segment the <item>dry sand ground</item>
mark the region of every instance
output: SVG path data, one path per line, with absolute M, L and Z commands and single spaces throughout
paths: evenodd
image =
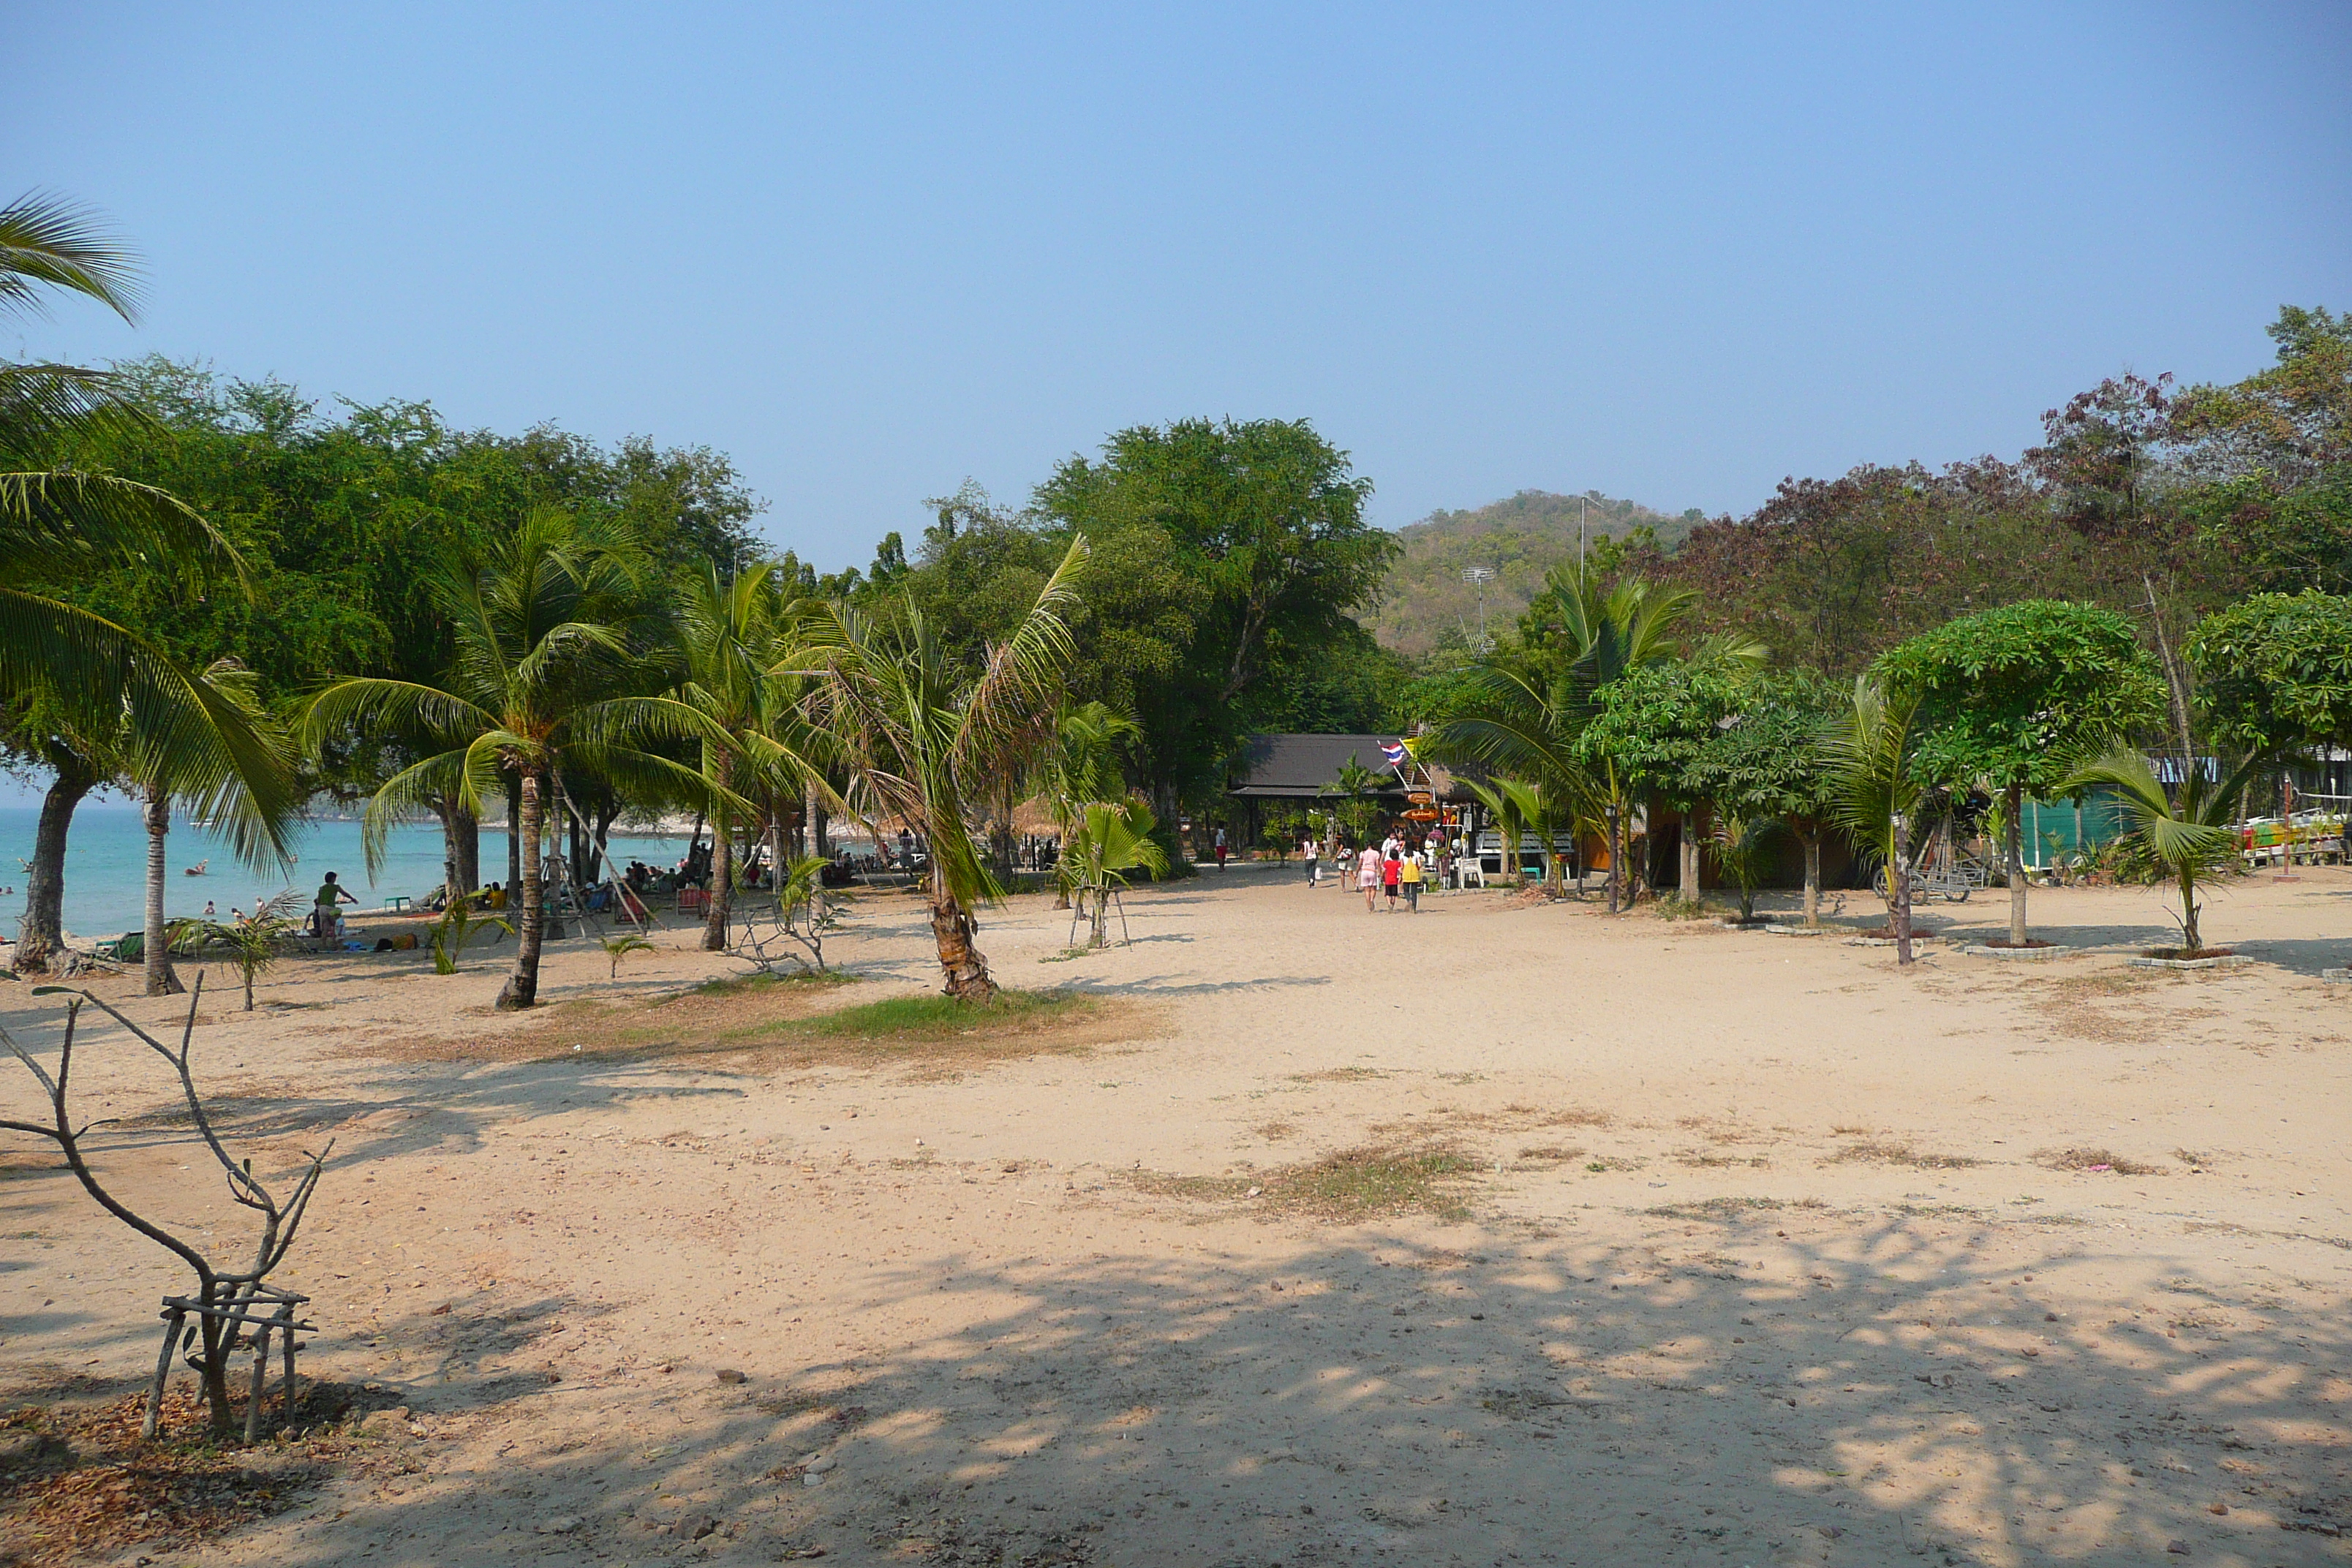
M 2034 893 L 2036 930 L 2100 950 L 2028 966 L 1937 952 L 1907 973 L 1885 952 L 1469 894 L 1375 918 L 1350 894 L 1249 868 L 1130 897 L 1133 946 L 1061 963 L 1062 919 L 1029 899 L 990 920 L 982 942 L 1007 984 L 1071 986 L 1134 1004 L 1050 1052 L 873 1054 L 746 1040 L 718 1053 L 614 1052 L 612 1020 L 577 1007 L 548 1022 L 492 1016 L 496 961 L 437 980 L 415 954 L 289 963 L 251 1017 L 206 1003 L 197 1065 L 266 1168 L 332 1133 L 334 1160 L 288 1281 L 316 1296 L 312 1371 L 396 1390 L 415 1426 L 279 1518 L 159 1563 L 772 1563 L 799 1552 L 848 1563 L 2305 1563 L 2352 1558 L 2352 1505 L 2345 994 L 2318 976 L 2351 952 L 2352 877 L 2334 868 L 2216 892 L 2208 932 L 2266 961 L 2241 971 L 2181 976 L 2125 968 L 2123 949 L 2168 938 L 2161 898 L 2138 889 Z M 184 1280 L 27 1146 L 5 1157 L 0 1369 L 15 1399 L 115 1395 L 152 1367 L 154 1301 Z M 1318 1215 L 1295 1169 L 1337 1151 L 1444 1144 L 1473 1158 L 1454 1208 L 1345 1222 Z M 693 999 L 654 1022 L 848 1005 L 931 986 L 927 930 L 910 899 L 863 899 L 839 954 L 870 983 L 803 998 Z M 121 1133 L 108 1163 L 123 1186 L 223 1240 L 244 1232 L 181 1131 L 156 1124 Z M 553 950 L 551 996 L 642 999 L 738 966 L 685 950 L 684 938 L 605 984 L 604 954 L 577 941 Z M 169 1107 L 164 1084 L 113 1050 L 89 1089 L 117 1116 Z M 0 1023 L 49 1039 L 55 1007 L 8 989 Z M 1981 898 L 1929 923 L 1991 930 L 2006 905 Z M 2134 1173 L 2052 1168 L 2067 1150 L 2119 1155 Z

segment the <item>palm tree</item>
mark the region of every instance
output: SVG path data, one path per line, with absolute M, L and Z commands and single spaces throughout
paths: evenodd
M 1037 782 L 1066 852 L 1088 803 L 1113 801 L 1126 793 L 1127 782 L 1118 760 L 1120 751 L 1143 738 L 1141 727 L 1130 718 L 1097 700 L 1064 708 L 1055 718 L 1052 741 L 1040 762 Z M 1057 909 L 1067 907 L 1069 883 L 1057 879 Z
M 147 995 L 177 994 L 184 990 L 173 967 L 164 902 L 168 874 L 167 838 L 174 800 L 185 802 L 202 818 L 226 827 L 237 859 L 252 868 L 281 869 L 291 863 L 286 835 L 299 804 L 289 742 L 261 705 L 252 674 L 232 660 L 220 660 L 196 677 L 197 683 L 242 721 L 245 732 L 268 744 L 268 767 L 254 777 L 209 724 L 146 726 L 135 701 L 126 710 L 123 740 L 117 752 L 119 775 L 139 793 L 147 837 L 143 944 L 144 991 Z
M 1742 922 L 1754 920 L 1754 893 L 1768 870 L 1774 843 L 1784 826 L 1779 818 L 1769 816 L 1745 816 L 1733 813 L 1718 812 L 1707 844 L 1719 870 L 1738 887 Z
M 2079 767 L 2059 788 L 2062 794 L 2101 785 L 2115 791 L 2133 826 L 2132 836 L 2173 876 L 2181 899 L 2182 958 L 2195 958 L 2204 953 L 2196 887 L 2214 879 L 2236 859 L 2237 836 L 2232 830 L 2248 784 L 2278 758 L 2275 749 L 2256 750 L 2226 772 L 2200 755 L 2191 718 L 2197 707 L 2189 669 L 2169 645 L 2151 583 L 2148 602 L 2161 668 L 2166 678 L 2174 732 L 2173 769 L 2181 782 L 2170 795 L 2146 755 L 2136 748 L 2120 745 Z
M 2133 825 L 2131 835 L 2173 876 L 2181 901 L 2182 958 L 2204 955 L 2196 891 L 2199 884 L 2219 880 L 2238 858 L 2238 835 L 2232 830 L 2245 789 L 2273 759 L 2263 753 L 2248 757 L 2225 773 L 2217 766 L 2210 777 L 2200 760 L 2189 755 L 2175 794 L 2168 795 L 2145 753 L 2125 745 L 2081 766 L 2061 786 L 2063 794 L 2096 786 L 2113 790 Z
M 1914 777 L 1917 695 L 1891 692 L 1865 674 L 1855 679 L 1850 710 L 1833 722 L 1822 740 L 1823 760 L 1838 786 L 1834 817 L 1859 848 L 1878 858 L 1885 868 L 1887 909 L 1901 963 L 1910 963 L 1909 837 L 1927 793 Z
M 1148 805 L 1139 798 L 1122 802 L 1092 801 L 1084 805 L 1066 842 L 1062 866 L 1065 885 L 1076 892 L 1090 921 L 1089 949 L 1107 947 L 1107 910 L 1113 890 L 1127 885 L 1126 872 L 1139 870 L 1163 877 L 1168 865 L 1165 852 L 1150 836 L 1157 822 Z
M 845 752 L 854 789 L 877 812 L 919 826 L 929 843 L 929 913 L 947 994 L 967 1002 L 988 1002 L 998 989 L 973 942 L 973 909 L 1002 899 L 1003 889 L 971 841 L 968 810 L 1005 771 L 1019 770 L 1045 740 L 1058 688 L 1076 650 L 1065 617 L 1076 603 L 1074 582 L 1087 558 L 1086 540 L 1078 535 L 1024 618 L 973 679 L 964 678 L 919 607 L 908 599 L 897 624 L 881 625 L 839 602 L 821 606 L 810 632 L 810 650 L 824 668 L 817 702 Z
M 273 964 L 299 926 L 297 892 L 290 888 L 259 906 L 250 914 L 237 914 L 226 922 L 212 919 L 190 919 L 173 922 L 168 935 L 174 945 L 187 944 L 199 951 L 224 949 L 239 970 L 243 984 L 244 1010 L 253 1012 L 255 978 Z
M 31 864 L 23 938 L 13 962 L 19 973 L 45 971 L 58 942 L 66 834 L 72 808 L 129 710 L 152 745 L 187 744 L 218 752 L 233 773 L 268 801 L 280 763 L 270 739 L 224 689 L 184 668 L 148 638 L 48 592 L 45 585 L 80 579 L 101 568 L 135 561 L 184 574 L 192 583 L 224 574 L 242 581 L 242 564 L 232 546 L 200 514 L 161 489 L 107 474 L 65 469 L 41 460 L 58 443 L 102 422 L 147 420 L 110 374 L 53 363 L 0 363 L 0 693 L 46 710 L 32 747 L 58 764 Z M 34 193 L 0 208 L 0 315 L 38 313 L 47 289 L 79 294 L 136 321 L 136 270 L 129 253 L 83 210 L 53 196 Z
M 1475 795 L 1496 827 L 1503 875 L 1509 877 L 1516 885 L 1525 885 L 1519 848 L 1528 826 L 1519 796 L 1511 789 L 1509 781 L 1498 779 L 1490 784 L 1464 777 L 1459 781 Z
M 805 784 L 823 775 L 809 754 L 811 730 L 783 685 L 793 678 L 780 668 L 793 658 L 783 612 L 772 586 L 773 564 L 762 563 L 725 580 L 714 563 L 681 584 L 677 633 L 686 672 L 676 695 L 707 721 L 700 770 L 711 791 L 714 843 L 710 900 L 702 946 L 711 952 L 726 948 L 733 889 L 733 813 L 727 803 L 746 790 L 764 799 L 772 865 L 781 875 L 780 802 L 798 797 Z
M 1597 776 L 1580 755 L 1578 742 L 1591 715 L 1588 690 L 1566 674 L 1545 684 L 1517 669 L 1491 664 L 1471 672 L 1467 700 L 1457 713 L 1409 742 L 1415 753 L 1486 767 L 1533 792 L 1507 810 L 1511 824 L 1523 830 L 1535 826 L 1529 808 L 1539 805 L 1548 819 L 1572 833 L 1599 815 L 1601 802 L 1622 798 L 1622 784 L 1612 763 Z M 1521 882 L 1518 831 L 1507 833 L 1503 848 L 1506 871 Z M 1472 789 L 1499 821 L 1505 814 L 1496 804 L 1508 793 L 1473 784 Z
M 476 560 L 467 552 L 425 566 L 428 589 L 454 629 L 453 665 L 439 686 L 373 677 L 341 679 L 313 697 L 302 720 L 303 742 L 314 752 L 331 736 L 347 729 L 431 735 L 439 748 L 386 780 L 369 801 L 362 826 L 370 866 L 379 865 L 388 828 L 438 795 L 452 793 L 473 813 L 515 780 L 520 843 L 520 940 L 514 969 L 496 1003 L 502 1010 L 534 1006 L 545 921 L 541 853 L 543 816 L 568 762 L 605 777 L 647 781 L 688 798 L 746 804 L 716 789 L 699 771 L 643 748 L 645 742 L 685 740 L 728 747 L 733 740 L 692 705 L 673 697 L 639 694 L 658 682 L 636 656 L 625 629 L 640 618 L 641 567 L 626 540 L 607 538 L 554 510 L 538 508 Z
M 1496 661 L 1472 670 L 1460 708 L 1414 743 L 1415 753 L 1488 767 L 1538 784 L 1559 804 L 1578 831 L 1596 825 L 1614 805 L 1618 822 L 1631 820 L 1628 784 L 1612 756 L 1587 757 L 1579 743 L 1598 710 L 1596 693 L 1631 670 L 1680 657 L 1679 627 L 1697 600 L 1690 590 L 1661 588 L 1638 577 L 1610 584 L 1601 572 L 1571 563 L 1553 568 L 1533 611 L 1548 629 L 1545 644 L 1519 668 Z M 1717 637 L 1691 653 L 1695 662 L 1760 664 L 1765 649 L 1751 641 Z M 1622 855 L 1622 846 L 1611 844 L 1612 863 Z

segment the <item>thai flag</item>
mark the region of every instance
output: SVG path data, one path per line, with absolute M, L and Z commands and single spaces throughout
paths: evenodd
M 1391 767 L 1400 767 L 1407 758 L 1408 753 L 1405 746 L 1401 743 L 1383 743 L 1381 748 L 1383 756 Z

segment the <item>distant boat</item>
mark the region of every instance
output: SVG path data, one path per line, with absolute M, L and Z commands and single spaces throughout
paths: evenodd
M 184 868 L 184 876 L 197 877 L 207 875 L 209 862 L 208 858 L 199 861 L 195 866 Z

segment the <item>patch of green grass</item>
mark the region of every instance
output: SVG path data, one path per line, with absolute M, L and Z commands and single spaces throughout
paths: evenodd
M 896 1042 L 948 1041 L 984 1033 L 992 1036 L 1024 1033 L 1051 1026 L 1093 1018 L 1104 1005 L 1097 997 L 1063 990 L 1034 992 L 1006 989 L 987 1004 L 969 1004 L 942 994 L 894 997 L 769 1026 L 765 1033 Z

